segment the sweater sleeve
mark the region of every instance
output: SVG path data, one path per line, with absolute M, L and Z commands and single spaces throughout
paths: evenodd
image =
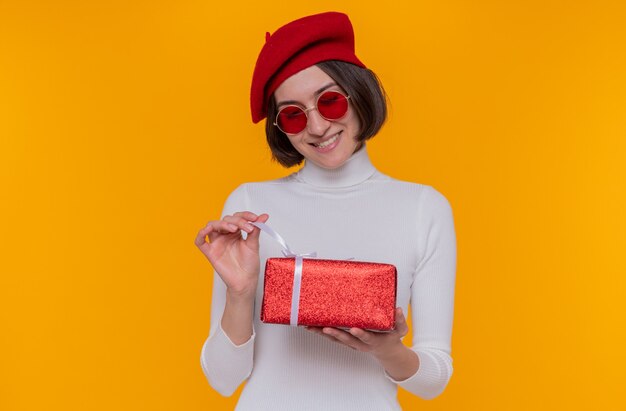
M 235 345 L 225 333 L 220 325 L 225 305 L 226 295 L 226 286 L 218 274 L 214 270 L 210 321 L 211 323 L 209 335 L 201 350 L 201 367 L 211 386 L 222 395 L 231 396 L 241 383 L 251 375 L 253 365 L 254 345 L 255 336 L 254 331 L 250 339 L 241 345 Z M 228 215 L 238 211 L 245 211 L 247 206 L 245 199 L 245 189 L 242 185 L 230 195 L 226 202 L 222 216 Z
M 425 187 L 424 195 L 419 212 L 418 223 L 422 227 L 420 242 L 423 252 L 414 276 L 411 292 L 411 308 L 413 344 L 411 348 L 418 355 L 420 366 L 414 375 L 403 381 L 392 380 L 408 391 L 425 399 L 432 399 L 443 392 L 452 374 L 451 339 L 456 268 L 456 239 L 451 208 L 445 197 L 431 187 Z

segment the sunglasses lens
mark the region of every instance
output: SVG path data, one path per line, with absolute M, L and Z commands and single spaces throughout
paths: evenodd
M 296 134 L 300 132 L 305 129 L 307 122 L 307 116 L 303 110 L 296 106 L 288 106 L 281 109 L 278 114 L 277 119 L 277 124 L 280 129 L 285 133 L 290 134 Z
M 347 113 L 348 107 L 348 98 L 339 92 L 333 91 L 327 91 L 320 95 L 317 101 L 317 110 L 322 117 L 332 121 L 341 119 Z M 286 106 L 280 110 L 277 116 L 276 123 L 280 130 L 287 134 L 297 134 L 305 129 L 308 121 L 306 113 L 303 109 L 297 106 Z
M 327 91 L 318 97 L 317 108 L 319 113 L 325 118 L 329 120 L 337 120 L 343 117 L 347 113 L 348 107 L 348 100 L 343 94 L 333 91 Z

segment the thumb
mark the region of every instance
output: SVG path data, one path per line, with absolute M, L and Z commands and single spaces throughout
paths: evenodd
M 256 243 L 258 243 L 258 241 L 261 231 L 262 230 L 257 227 L 255 227 L 254 231 L 248 235 L 247 240 L 250 240 Z M 259 215 L 255 221 L 255 222 L 259 222 L 264 223 L 269 219 L 269 215 L 267 214 L 262 214 L 260 215 Z
M 403 313 L 403 311 L 400 307 L 396 307 L 396 323 L 395 328 L 398 333 L 402 336 L 406 335 L 408 331 L 408 324 L 406 323 L 406 319 Z

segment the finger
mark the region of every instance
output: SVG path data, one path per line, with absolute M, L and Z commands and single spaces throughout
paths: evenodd
M 255 221 L 258 217 L 255 213 L 248 211 L 240 211 L 242 212 L 237 212 L 232 215 L 234 216 L 243 218 L 249 221 Z
M 406 335 L 408 331 L 408 325 L 404 316 L 402 308 L 398 307 L 397 309 L 396 307 L 396 318 L 395 331 L 399 333 L 402 336 Z
M 250 240 L 254 242 L 258 242 L 258 239 L 260 235 L 261 231 L 258 227 L 253 227 L 256 229 L 250 233 L 248 237 L 248 240 Z M 269 219 L 269 215 L 267 214 L 260 214 L 255 221 L 258 222 L 264 223 Z
M 212 227 L 214 232 L 231 233 L 235 231 L 239 230 L 238 226 L 226 220 L 227 215 L 224 219 L 209 221 L 205 228 Z
M 197 235 L 195 240 L 195 244 L 205 257 L 210 260 L 209 256 L 211 244 L 206 241 L 206 236 L 212 232 L 213 228 L 211 225 L 211 227 L 207 227 L 199 231 Z
M 268 221 L 269 217 L 269 215 L 265 213 L 259 215 L 256 221 L 264 223 Z
M 236 226 L 226 222 L 219 220 L 215 221 L 210 221 L 207 226 L 199 231 L 195 241 L 196 246 L 201 247 L 206 242 L 205 238 L 208 236 L 210 242 L 215 241 L 219 236 L 224 235 L 231 235 L 235 233 L 239 234 L 239 228 Z
M 368 345 L 370 345 L 373 341 L 374 335 L 371 333 L 365 331 L 365 330 L 358 328 L 351 328 L 349 331 L 350 334 L 362 342 Z
M 235 215 L 229 216 L 224 216 L 223 221 L 234 225 L 239 229 L 249 233 L 253 232 L 255 227 L 251 224 L 250 224 L 248 220 L 243 217 L 239 215 L 241 213 L 235 213 Z
M 329 335 L 333 337 L 341 343 L 357 350 L 364 351 L 368 351 L 368 346 L 347 332 L 333 328 L 325 327 L 322 330 L 324 334 Z
M 201 247 L 202 245 L 206 243 L 206 237 L 213 229 L 213 228 L 210 224 L 199 231 L 194 241 L 194 243 L 197 247 Z
M 342 344 L 343 346 L 343 344 L 331 335 L 325 334 L 320 327 L 305 327 L 306 330 L 313 333 L 317 334 L 326 339 L 335 343 Z
M 239 231 L 237 227 L 231 224 L 225 223 L 221 221 L 212 221 L 207 224 L 207 226 L 200 230 L 197 235 L 194 242 L 196 246 L 200 247 L 207 244 L 206 237 L 208 236 L 210 241 L 212 241 L 218 236 L 222 234 L 231 234 L 234 232 Z
M 214 221 L 209 222 L 207 226 L 210 226 L 214 228 L 209 232 L 209 239 L 212 241 L 221 234 L 232 234 L 237 232 L 241 229 L 237 225 L 229 222 L 224 219 L 220 220 Z

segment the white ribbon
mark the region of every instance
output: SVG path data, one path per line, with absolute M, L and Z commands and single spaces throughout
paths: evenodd
M 295 257 L 295 262 L 294 277 L 293 281 L 291 307 L 290 320 L 290 326 L 297 326 L 298 324 L 299 305 L 301 284 L 303 264 L 303 257 L 309 257 L 313 258 L 316 257 L 317 253 L 313 252 L 301 254 L 294 253 L 289 247 L 284 239 L 279 234 L 266 224 L 259 222 L 251 222 L 251 224 L 257 227 L 270 236 L 281 245 L 283 255 L 288 258 Z

